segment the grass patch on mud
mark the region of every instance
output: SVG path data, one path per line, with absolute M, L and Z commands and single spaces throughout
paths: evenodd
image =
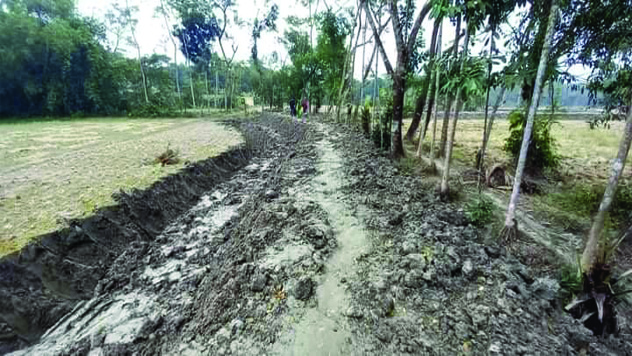
M 36 237 L 63 227 L 72 219 L 89 216 L 98 209 L 113 204 L 112 193 L 122 190 L 143 189 L 161 178 L 177 172 L 189 162 L 194 162 L 216 156 L 241 143 L 243 139 L 239 133 L 224 126 L 216 119 L 109 119 L 23 121 L 0 123 L 0 256 L 16 251 Z M 169 147 L 179 152 L 179 164 L 163 166 L 155 163 L 155 158 Z

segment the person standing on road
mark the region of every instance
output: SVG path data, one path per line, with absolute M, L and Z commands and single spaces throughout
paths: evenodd
M 307 98 L 305 90 L 303 92 L 303 98 L 301 104 L 303 109 L 302 122 L 305 123 L 307 118 L 309 107 L 309 102 Z
M 290 107 L 290 113 L 293 120 L 296 121 L 297 112 L 296 111 L 296 101 L 294 96 L 293 95 L 289 103 Z

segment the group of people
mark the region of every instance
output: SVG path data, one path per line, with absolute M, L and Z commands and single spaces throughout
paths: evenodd
M 307 117 L 309 110 L 309 101 L 307 98 L 305 91 L 303 91 L 303 97 L 301 101 L 302 115 L 302 123 L 305 124 L 307 119 Z M 297 107 L 295 97 L 293 96 L 289 102 L 290 106 L 290 113 L 293 120 L 295 123 L 297 120 Z

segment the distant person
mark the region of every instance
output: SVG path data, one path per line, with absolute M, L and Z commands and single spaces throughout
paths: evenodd
M 290 112 L 291 116 L 295 121 L 296 119 L 297 114 L 296 105 L 296 101 L 294 96 L 293 95 L 289 102 L 290 108 Z
M 305 123 L 307 118 L 309 107 L 309 102 L 306 95 L 305 94 L 305 90 L 303 93 L 303 98 L 301 104 L 301 105 L 303 109 L 302 122 Z

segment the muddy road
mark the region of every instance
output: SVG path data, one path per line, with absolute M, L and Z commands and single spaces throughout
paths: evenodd
M 362 135 L 346 127 L 318 121 L 306 125 L 294 124 L 282 117 L 268 115 L 240 126 L 248 142 L 238 163 L 196 196 L 195 203 L 144 238 L 133 238 L 124 243 L 115 259 L 101 261 L 106 267 L 93 286 L 74 299 L 50 292 L 49 283 L 25 283 L 23 288 L 6 295 L 1 316 L 7 333 L 4 351 L 19 355 L 357 355 L 406 354 L 435 355 L 628 354 L 632 352 L 631 326 L 623 319 L 621 336 L 599 339 L 562 312 L 559 283 L 543 271 L 528 267 L 486 239 L 485 233 L 470 225 L 459 206 L 437 202 L 433 189 L 420 178 L 402 175 L 385 156 L 377 152 Z M 30 313 L 19 311 L 27 307 L 13 296 L 33 294 L 36 288 L 47 306 L 65 306 L 55 313 L 33 307 Z M 13 264 L 26 269 L 28 260 Z M 18 311 L 10 314 L 3 309 L 12 307 Z

